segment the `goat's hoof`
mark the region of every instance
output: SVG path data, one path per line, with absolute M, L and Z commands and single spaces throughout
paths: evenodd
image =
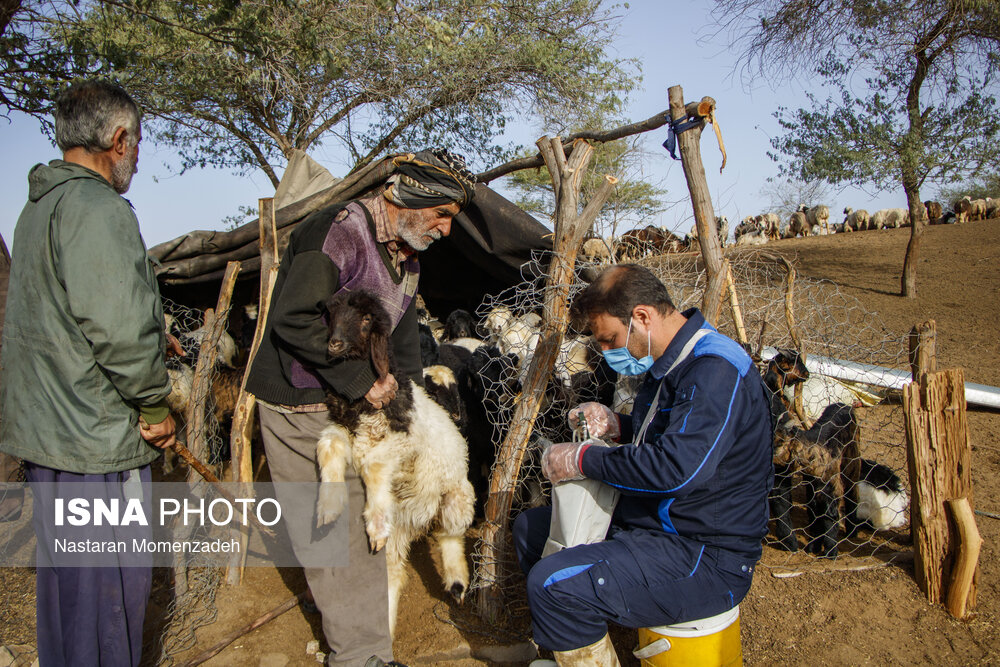
M 370 537 L 369 540 L 371 553 L 376 554 L 384 548 L 387 542 L 387 538 L 378 538 L 378 539 Z
M 788 536 L 788 537 L 779 539 L 775 544 L 776 547 L 789 552 L 796 553 L 799 549 L 798 540 L 793 536 Z
M 838 550 L 836 545 L 829 547 L 825 546 L 822 542 L 815 541 L 809 543 L 806 548 L 806 551 L 820 558 L 835 560 L 838 555 Z
M 461 582 L 454 582 L 449 589 L 449 594 L 460 604 L 464 601 L 464 597 L 466 590 L 466 585 Z
M 347 504 L 348 496 L 346 483 L 321 483 L 317 505 L 317 528 L 335 521 L 343 512 Z
M 366 532 L 369 538 L 370 549 L 373 554 L 379 552 L 386 546 L 390 533 L 390 524 L 381 513 L 370 518 L 366 523 Z

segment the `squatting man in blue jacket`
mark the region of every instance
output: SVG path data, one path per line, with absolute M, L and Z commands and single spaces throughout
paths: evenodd
M 585 317 L 610 366 L 621 374 L 645 376 L 629 417 L 597 403 L 586 403 L 570 411 L 571 426 L 582 409 L 592 437 L 630 445 L 607 447 L 585 443 L 552 444 L 543 454 L 542 471 L 553 484 L 590 477 L 621 490 L 606 541 L 565 549 L 542 559 L 541 555 L 549 530 L 551 507 L 535 508 L 518 516 L 513 535 L 520 564 L 525 573 L 535 641 L 540 647 L 552 650 L 559 665 L 619 665 L 607 633 L 607 620 L 629 627 L 668 625 L 717 615 L 735 607 L 748 592 L 768 521 L 767 497 L 773 481 L 772 428 L 765 388 L 751 359 L 737 343 L 716 331 L 696 308 L 678 313 L 664 285 L 648 270 L 632 264 L 608 268 L 576 298 L 573 309 L 577 317 Z

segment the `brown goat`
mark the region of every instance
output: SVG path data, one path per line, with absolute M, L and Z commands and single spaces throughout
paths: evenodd
M 770 498 L 771 514 L 775 521 L 775 535 L 782 546 L 789 551 L 797 551 L 798 545 L 791 523 L 792 493 L 795 475 L 799 474 L 808 486 L 807 508 L 809 520 L 806 530 L 809 540 L 806 550 L 822 557 L 836 559 L 840 517 L 839 499 L 844 498 L 848 534 L 854 534 L 858 528 L 856 483 L 860 478 L 859 426 L 853 407 L 842 403 L 829 404 L 812 427 L 804 430 L 791 414 L 790 405 L 783 392 L 784 387 L 808 379 L 808 372 L 797 352 L 782 351 L 769 362 L 763 379 L 771 392 L 771 411 L 777 423 L 774 444 L 775 485 Z

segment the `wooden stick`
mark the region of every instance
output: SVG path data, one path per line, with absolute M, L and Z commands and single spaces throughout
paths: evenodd
M 233 506 L 237 505 L 235 496 L 222 486 L 222 483 L 207 466 L 206 466 L 186 447 L 181 443 L 175 441 L 173 448 L 188 464 L 192 469 L 196 471 L 222 496 Z M 250 519 L 260 531 L 264 533 L 269 537 L 276 538 L 276 536 L 270 528 L 259 523 L 255 515 L 248 512 L 245 516 Z
M 784 263 L 787 274 L 785 297 L 785 315 L 787 326 L 795 348 L 799 353 L 804 364 L 806 360 L 806 356 L 794 317 L 794 283 L 796 276 L 796 272 L 792 264 L 785 257 L 779 256 L 780 260 Z M 794 387 L 793 410 L 801 423 L 803 429 L 809 429 L 812 424 L 804 410 L 803 389 L 803 383 L 799 382 Z
M 983 541 L 979 532 L 969 499 L 964 497 L 948 500 L 946 504 L 958 529 L 958 549 L 952 572 L 946 604 L 948 611 L 956 618 L 965 618 L 967 611 L 967 605 L 975 583 L 975 575 Z
M 596 143 L 603 143 L 613 141 L 663 127 L 668 121 L 670 117 L 669 113 L 665 110 L 643 121 L 624 125 L 614 129 L 605 131 L 584 131 L 572 134 L 562 141 L 564 148 L 569 149 L 576 140 L 584 140 Z M 516 171 L 541 167 L 547 164 L 541 152 L 537 155 L 513 160 L 476 175 L 477 182 L 486 184 L 500 177 Z
M 912 551 L 906 551 L 895 554 L 888 561 L 877 563 L 859 563 L 851 561 L 834 561 L 818 560 L 813 563 L 797 568 L 771 567 L 772 577 L 781 579 L 796 577 L 805 574 L 827 574 L 837 572 L 849 572 L 873 570 L 891 566 L 895 564 L 912 561 L 914 556 Z
M 305 595 L 306 590 L 287 600 L 280 605 L 230 634 L 208 649 L 185 663 L 184 667 L 193 667 L 205 662 L 219 653 L 235 640 L 249 633 L 283 614 L 298 605 Z
M 918 381 L 922 373 L 937 371 L 936 360 L 936 323 L 933 319 L 913 326 L 908 337 L 909 351 L 909 359 L 913 381 Z
M 191 393 L 186 416 L 188 445 L 196 457 L 202 458 L 206 457 L 207 449 L 204 430 L 207 402 L 211 389 L 211 376 L 217 361 L 217 345 L 226 326 L 233 288 L 241 266 L 240 262 L 230 262 L 227 266 L 226 274 L 221 287 L 216 309 L 212 311 L 206 311 L 206 321 L 205 326 L 209 328 L 209 334 L 204 337 L 202 341 L 192 383 Z M 189 474 L 188 480 L 192 480 L 193 476 Z
M 740 343 L 747 345 L 749 342 L 739 303 L 735 286 L 735 282 L 730 263 L 726 261 L 727 286 L 730 306 L 734 323 L 737 330 L 738 338 Z

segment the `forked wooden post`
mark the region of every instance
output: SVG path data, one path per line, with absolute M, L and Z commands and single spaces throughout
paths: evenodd
M 560 138 L 541 137 L 536 143 L 552 178 L 556 200 L 553 253 L 546 281 L 542 332 L 512 417 L 508 433 L 500 448 L 490 479 L 490 487 L 480 541 L 481 558 L 477 573 L 479 588 L 477 606 L 480 616 L 492 623 L 500 617 L 502 576 L 499 565 L 508 537 L 508 527 L 514 492 L 522 462 L 546 386 L 550 378 L 569 319 L 569 291 L 574 279 L 573 269 L 580 246 L 618 179 L 607 175 L 602 186 L 583 211 L 579 212 L 579 190 L 594 148 L 583 140 L 575 142 L 567 159 Z
M 254 396 L 246 391 L 246 374 L 251 366 L 264 334 L 273 286 L 277 276 L 279 262 L 275 212 L 273 198 L 260 198 L 259 203 L 259 239 L 261 261 L 257 324 L 234 414 L 231 435 L 231 449 L 233 461 L 234 481 L 241 483 L 241 497 L 251 497 L 253 477 L 252 456 L 252 436 L 256 402 Z M 245 526 L 239 530 L 240 551 L 233 554 L 227 572 L 226 580 L 229 585 L 238 585 L 241 581 L 246 558 L 248 536 Z
M 960 541 L 956 526 L 949 522 L 946 502 L 964 497 L 972 504 L 971 454 L 966 411 L 964 373 L 960 368 L 936 372 L 920 372 L 919 378 L 903 388 L 908 468 L 911 487 L 911 525 L 915 554 L 915 574 L 918 585 L 931 602 L 944 603 L 951 596 L 945 585 L 958 556 Z M 962 613 L 975 607 L 977 574 L 971 575 L 971 583 L 964 573 L 960 582 L 965 589 L 952 602 Z M 967 555 L 964 567 L 969 568 Z
M 690 118 L 702 118 L 701 122 L 676 136 L 693 207 L 701 251 L 706 267 L 707 283 L 702 305 L 702 313 L 710 323 L 717 324 L 722 303 L 722 296 L 727 277 L 710 194 L 700 151 L 700 140 L 705 120 L 715 110 L 715 101 L 707 96 L 699 102 L 685 105 L 681 86 L 673 86 L 668 89 L 671 118 L 675 123 Z

